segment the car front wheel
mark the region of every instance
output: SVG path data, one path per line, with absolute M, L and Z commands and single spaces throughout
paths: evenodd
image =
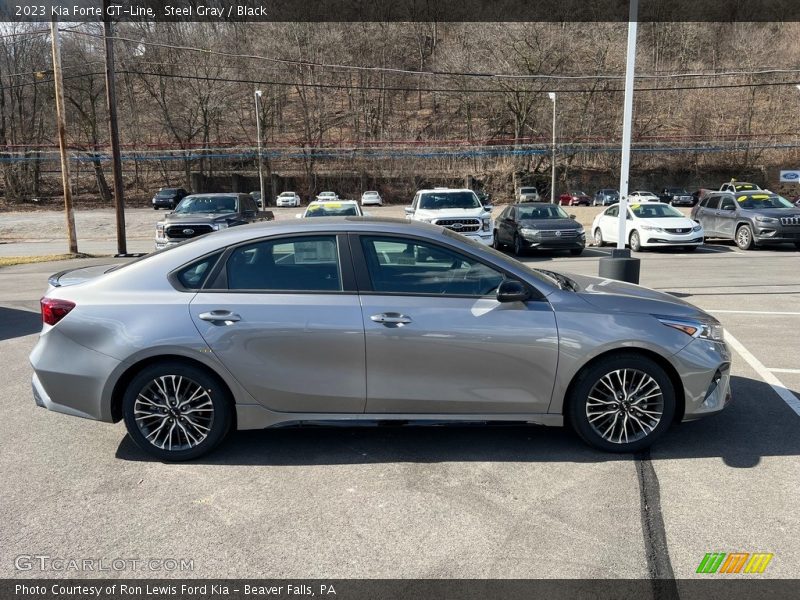
M 641 242 L 639 235 L 637 231 L 633 231 L 630 236 L 629 244 L 632 251 L 638 252 L 642 250 Z
M 566 406 L 570 423 L 579 436 L 590 445 L 601 450 L 612 452 L 635 452 L 650 446 L 666 431 L 674 418 L 676 402 L 674 388 L 669 377 L 661 366 L 649 358 L 634 354 L 620 354 L 602 359 L 582 372 L 574 384 Z
M 752 230 L 749 225 L 741 225 L 736 232 L 735 241 L 738 247 L 743 250 L 751 250 L 754 246 Z
M 498 233 L 496 229 L 493 233 L 492 246 L 495 249 L 500 250 L 503 246 L 504 245 L 500 243 Z
M 522 256 L 525 251 L 524 245 L 519 235 L 515 235 L 513 241 L 513 251 L 516 256 Z
M 600 228 L 597 228 L 594 233 L 594 242 L 595 246 L 600 247 L 601 247 L 605 244 Z
M 135 376 L 128 386 L 122 400 L 123 416 L 129 435 L 141 449 L 161 460 L 170 461 L 181 461 L 194 459 L 209 452 L 221 442 L 227 434 L 233 422 L 233 413 L 228 391 L 217 379 L 204 369 L 178 362 L 167 362 L 147 367 Z

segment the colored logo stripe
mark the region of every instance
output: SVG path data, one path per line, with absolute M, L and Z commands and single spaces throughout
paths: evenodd
M 696 570 L 697 573 L 713 574 L 717 573 L 726 574 L 751 573 L 749 574 L 763 573 L 775 554 L 769 553 L 718 553 L 706 553 Z

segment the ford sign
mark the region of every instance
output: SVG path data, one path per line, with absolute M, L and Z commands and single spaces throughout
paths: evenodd
M 791 183 L 795 183 L 800 182 L 800 170 L 781 170 L 780 175 L 780 182 Z

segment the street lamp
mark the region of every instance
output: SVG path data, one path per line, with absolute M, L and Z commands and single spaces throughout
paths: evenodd
M 254 96 L 257 130 L 258 165 L 258 172 L 261 204 L 262 208 L 267 206 L 265 195 L 263 172 L 262 144 L 261 125 L 259 100 L 262 95 L 262 90 L 255 90 Z
M 630 0 L 625 83 L 621 164 L 618 212 L 618 237 L 617 248 L 613 250 L 610 258 L 604 258 L 600 259 L 599 276 L 639 284 L 640 260 L 631 257 L 630 250 L 626 249 L 629 180 L 632 128 L 634 82 L 638 9 L 638 0 Z
M 552 103 L 553 112 L 552 119 L 552 145 L 551 168 L 551 181 L 550 200 L 551 204 L 555 202 L 556 163 L 556 93 L 549 91 L 548 96 Z

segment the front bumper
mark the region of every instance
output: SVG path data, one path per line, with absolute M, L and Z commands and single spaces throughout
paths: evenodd
M 34 371 L 32 379 L 32 388 L 34 400 L 38 406 L 57 412 L 80 417 L 111 422 L 112 418 L 110 406 L 104 405 L 101 399 L 104 386 L 109 376 L 120 363 L 120 361 L 76 343 L 55 328 L 51 328 L 43 333 L 30 356 L 30 361 Z
M 566 238 L 554 237 L 543 237 L 539 234 L 531 236 L 522 236 L 521 238 L 525 248 L 536 249 L 550 249 L 554 250 L 563 249 L 580 249 L 585 248 L 586 244 L 585 232 L 573 237 Z
M 685 234 L 674 234 L 666 232 L 660 232 L 646 231 L 642 230 L 640 233 L 641 245 L 646 247 L 655 246 L 698 246 L 704 244 L 704 237 L 701 233 L 692 231 Z
M 786 243 L 800 243 L 800 231 L 796 228 L 789 229 L 778 225 L 770 225 L 766 226 L 761 226 L 754 230 L 754 240 L 759 243 L 771 244 Z
M 297 207 L 301 205 L 296 201 L 288 200 L 284 201 L 279 199 L 276 203 L 277 208 L 278 207 Z
M 673 357 L 673 361 L 682 380 L 685 403 L 683 421 L 689 421 L 720 412 L 732 401 L 730 382 L 731 370 L 731 351 L 726 343 L 700 339 L 696 339 Z

